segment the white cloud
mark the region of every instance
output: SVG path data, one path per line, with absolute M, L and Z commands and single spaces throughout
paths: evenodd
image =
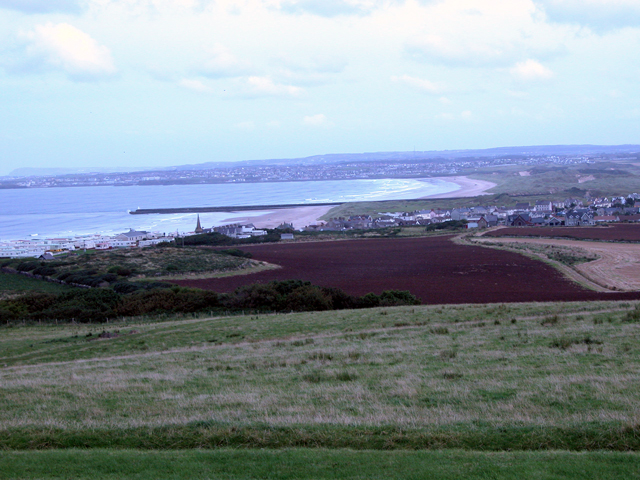
M 115 74 L 116 70 L 111 54 L 108 48 L 97 43 L 92 37 L 68 23 L 53 24 L 49 23 L 43 25 L 37 25 L 33 31 L 27 33 L 26 37 L 30 43 L 27 52 L 44 66 L 59 68 L 65 71 L 70 77 L 80 80 L 92 80 Z
M 430 81 L 423 79 L 406 75 L 399 76 L 392 76 L 391 80 L 395 82 L 399 82 L 404 83 L 420 90 L 433 94 L 437 94 L 442 92 L 443 88 L 439 85 Z
M 535 60 L 529 59 L 525 61 L 517 63 L 514 67 L 510 69 L 511 74 L 517 79 L 526 81 L 547 80 L 553 77 L 554 75 L 552 71 Z
M 214 2 L 214 0 L 93 0 L 95 4 L 98 3 L 102 6 L 110 4 L 116 5 L 124 8 L 136 13 L 140 13 L 145 11 L 150 11 L 162 13 L 172 12 L 189 11 L 202 12 L 208 6 Z
M 461 115 L 461 118 L 466 120 L 471 119 L 473 115 L 471 111 L 467 110 L 462 112 L 461 111 L 460 117 Z
M 310 126 L 329 126 L 331 122 L 328 122 L 327 117 L 323 114 L 315 114 L 317 115 L 305 116 L 303 119 L 302 124 Z
M 575 24 L 586 25 L 595 30 L 604 30 L 620 28 L 629 26 L 634 27 L 640 27 L 640 2 L 636 0 L 536 0 L 542 7 L 552 21 Z
M 367 6 L 364 2 L 339 0 L 284 0 L 280 5 L 281 10 L 286 13 L 297 14 L 310 14 L 325 17 L 333 17 L 341 15 L 353 15 L 364 14 L 368 11 Z
M 334 80 L 336 76 L 344 71 L 347 65 L 345 60 L 337 57 L 317 55 L 304 55 L 303 58 L 293 58 L 289 55 L 280 53 L 271 59 L 271 64 L 279 69 L 277 76 L 291 82 L 307 85 L 319 85 L 328 83 Z
M 251 66 L 246 62 L 239 60 L 228 48 L 221 44 L 217 43 L 211 49 L 208 53 L 206 60 L 196 70 L 201 74 L 210 77 L 217 78 L 241 76 L 247 74 L 251 71 Z
M 207 93 L 211 92 L 211 88 L 206 85 L 198 80 L 192 79 L 188 79 L 184 78 L 178 82 L 180 86 L 193 91 L 201 93 Z
M 0 8 L 3 8 L 15 10 L 30 14 L 36 14 L 58 12 L 75 13 L 79 13 L 82 9 L 78 0 L 0 0 Z
M 276 120 L 273 120 L 266 123 L 266 126 L 270 128 L 278 128 L 281 126 L 281 122 Z
M 297 86 L 274 83 L 270 77 L 252 76 L 248 78 L 246 83 L 250 94 L 260 96 L 271 96 L 294 97 L 299 97 L 305 93 L 305 90 Z
M 405 49 L 413 57 L 422 61 L 458 66 L 506 66 L 524 55 L 540 57 L 555 55 L 564 51 L 567 38 L 572 36 L 575 28 L 567 26 L 553 26 L 547 23 L 543 11 L 531 0 L 442 0 L 419 8 L 411 1 L 397 10 L 396 15 L 403 18 L 406 40 Z M 380 19 L 380 29 L 385 24 Z

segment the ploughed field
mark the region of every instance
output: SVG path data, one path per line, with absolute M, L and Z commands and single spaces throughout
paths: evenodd
M 352 295 L 364 295 L 370 292 L 378 294 L 385 290 L 408 290 L 427 304 L 600 300 L 617 300 L 640 299 L 640 292 L 604 293 L 588 290 L 569 280 L 551 266 L 517 253 L 477 246 L 460 245 L 451 241 L 452 236 L 359 240 L 243 246 L 243 250 L 250 252 L 254 259 L 279 265 L 283 268 L 248 275 L 220 278 L 175 281 L 176 284 L 228 293 L 243 285 L 276 280 L 299 279 L 322 286 L 339 288 Z
M 565 238 L 581 240 L 617 241 L 632 242 L 640 242 L 640 224 L 619 224 L 615 225 L 594 227 L 515 227 L 505 228 L 485 233 L 484 236 L 493 237 L 515 236 L 520 237 L 542 237 Z

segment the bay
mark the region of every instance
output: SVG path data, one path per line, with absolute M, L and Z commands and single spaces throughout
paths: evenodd
M 98 233 L 109 235 L 126 231 L 130 228 L 167 233 L 192 231 L 195 226 L 196 214 L 146 215 L 130 215 L 129 211 L 141 208 L 161 208 L 270 205 L 285 204 L 369 201 L 418 198 L 456 190 L 458 185 L 438 179 L 415 180 L 411 179 L 377 179 L 371 180 L 311 181 L 303 182 L 237 183 L 198 185 L 138 186 L 115 187 L 111 186 L 18 189 L 0 190 L 0 240 L 42 237 L 81 235 Z M 226 212 L 200 214 L 204 228 L 219 225 L 243 209 Z M 255 217 L 267 211 L 253 211 L 248 214 Z

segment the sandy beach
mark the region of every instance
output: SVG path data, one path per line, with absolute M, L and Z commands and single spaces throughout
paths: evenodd
M 244 216 L 233 217 L 224 220 L 224 223 L 252 223 L 258 228 L 272 228 L 276 227 L 284 222 L 289 223 L 293 223 L 294 229 L 299 229 L 309 225 L 319 223 L 317 219 L 321 217 L 334 207 L 331 206 L 308 206 L 300 207 L 281 209 L 257 216 L 251 216 L 249 212 L 238 212 L 247 214 Z
M 226 224 L 235 223 L 252 223 L 258 228 L 273 228 L 285 222 L 292 223 L 295 229 L 299 229 L 309 225 L 319 223 L 318 219 L 324 215 L 334 207 L 331 206 L 304 206 L 274 210 L 268 213 L 260 215 L 251 215 L 251 212 L 238 212 L 238 216 L 229 217 L 222 221 Z M 486 190 L 493 188 L 496 184 L 486 181 L 476 180 L 463 176 L 455 176 L 451 177 L 433 177 L 438 179 L 458 184 L 460 188 L 451 192 L 422 197 L 426 199 L 431 199 L 461 197 L 469 197 L 486 194 Z
M 453 191 L 441 194 L 438 194 L 422 197 L 426 199 L 437 199 L 463 197 L 471 197 L 486 194 L 490 194 L 486 191 L 496 186 L 496 183 L 481 180 L 471 179 L 465 176 L 453 176 L 451 177 L 433 177 L 433 179 L 437 179 L 458 184 L 460 188 Z

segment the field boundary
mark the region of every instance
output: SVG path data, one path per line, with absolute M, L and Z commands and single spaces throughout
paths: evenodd
M 615 293 L 617 290 L 612 290 L 588 277 L 577 269 L 570 267 L 539 253 L 512 248 L 499 240 L 501 238 L 514 238 L 512 237 L 503 237 L 493 238 L 483 237 L 483 231 L 481 234 L 477 235 L 458 236 L 453 240 L 460 244 L 479 246 L 512 252 L 527 256 L 530 258 L 541 261 L 552 266 L 570 280 L 589 290 L 605 293 Z M 527 237 L 521 242 L 516 243 L 527 245 L 526 241 Z M 478 237 L 484 238 L 480 239 Z
M 547 427 L 504 425 L 457 425 L 446 428 L 423 429 L 388 426 L 297 425 L 293 426 L 235 425 L 204 421 L 197 421 L 189 424 L 154 427 L 73 430 L 52 428 L 6 429 L 0 431 L 0 451 L 17 450 L 31 450 L 104 448 L 154 450 L 208 449 L 227 448 L 249 449 L 258 448 L 285 449 L 298 447 L 336 449 L 347 448 L 355 450 L 431 450 L 454 449 L 473 451 L 544 451 L 548 450 L 587 451 L 602 450 L 640 452 L 640 425 L 591 424 L 569 427 Z

